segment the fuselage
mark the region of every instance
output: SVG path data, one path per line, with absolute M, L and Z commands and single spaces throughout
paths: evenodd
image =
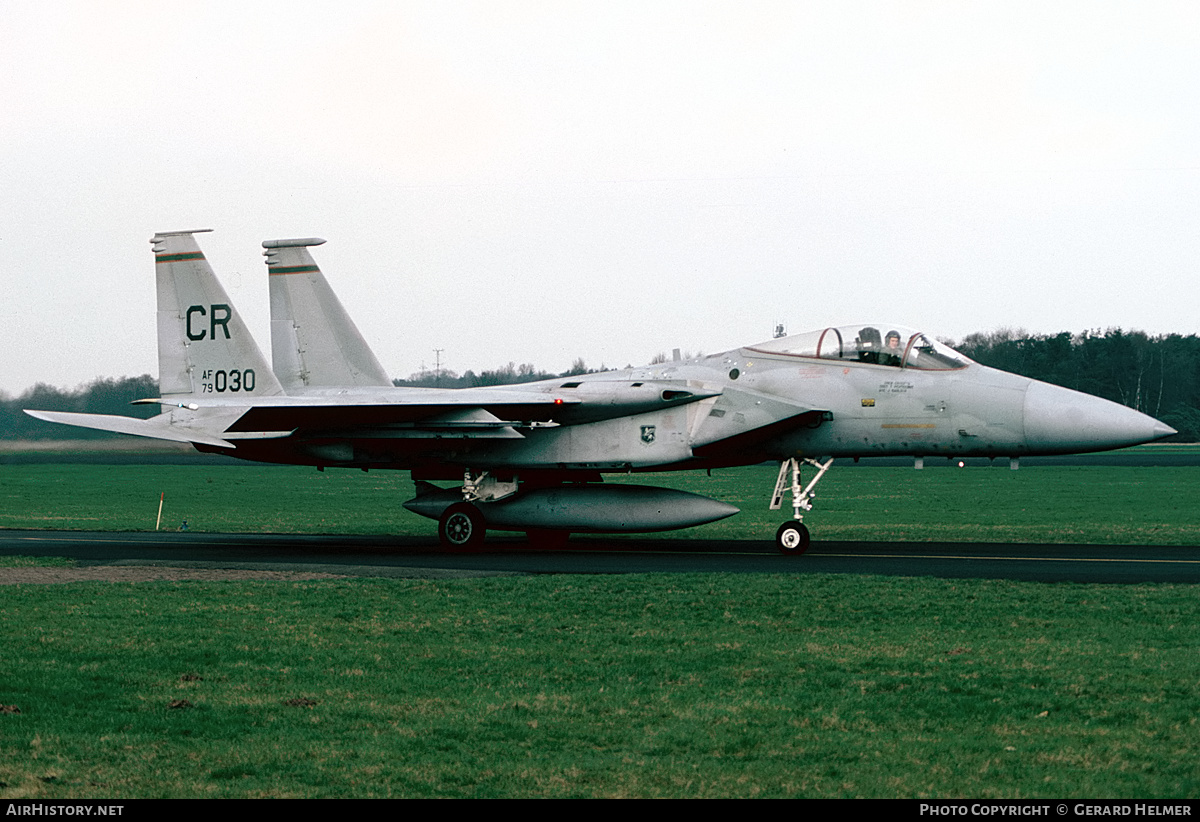
M 537 419 L 513 419 L 504 433 L 461 435 L 450 429 L 415 439 L 407 429 L 340 429 L 335 423 L 297 439 L 239 440 L 236 457 L 306 464 L 410 469 L 425 478 L 454 478 L 466 470 L 510 471 L 527 477 L 536 472 L 637 472 L 726 466 L 800 457 L 929 456 L 1020 456 L 1109 450 L 1158 439 L 1174 432 L 1153 418 L 1111 401 L 979 365 L 918 333 L 905 330 L 894 354 L 862 336 L 873 327 L 848 327 L 779 339 L 706 357 L 504 387 L 474 389 L 486 409 L 488 396 L 500 397 L 514 390 L 564 401 Z M 417 394 L 435 398 L 436 389 L 338 389 L 341 401 L 384 404 Z M 284 404 L 331 396 L 321 389 L 279 399 Z M 514 415 L 512 406 L 487 408 L 501 420 Z

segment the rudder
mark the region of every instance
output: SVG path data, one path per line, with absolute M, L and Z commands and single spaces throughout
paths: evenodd
M 272 363 L 275 375 L 286 389 L 342 387 L 393 387 L 390 379 L 308 251 L 308 247 L 325 243 L 321 238 L 266 240 L 263 245 L 268 268 L 271 316 Z

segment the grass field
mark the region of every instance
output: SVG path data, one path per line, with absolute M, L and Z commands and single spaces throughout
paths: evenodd
M 284 583 L 167 583 L 18 586 L 3 590 L 4 653 L 0 659 L 0 702 L 21 712 L 0 714 L 0 797 L 614 797 L 1197 797 L 1200 791 L 1194 748 L 1200 736 L 1196 649 L 1200 642 L 1195 591 L 1191 587 L 1058 585 L 844 576 L 635 575 L 619 577 L 544 576 L 444 582 L 404 580 Z
M 1062 542 L 1172 545 L 1200 543 L 1200 471 L 1179 467 L 1029 466 L 1013 472 L 1005 465 L 963 469 L 833 468 L 822 481 L 814 511 L 805 517 L 816 540 Z M 344 471 L 269 466 L 91 465 L 0 465 L 0 527 L 118 530 L 154 530 L 161 493 L 164 529 L 175 530 L 185 518 L 192 530 L 235 532 L 373 533 L 435 536 L 436 524 L 408 512 L 400 503 L 414 495 L 407 473 Z M 753 466 L 713 472 L 636 475 L 612 480 L 677 487 L 725 500 L 743 509 L 740 515 L 706 526 L 658 535 L 662 539 L 770 539 L 779 524 L 790 517 L 790 497 L 783 511 L 769 511 L 767 505 L 777 472 L 772 466 Z
M 942 797 L 1200 797 L 1194 751 L 1200 736 L 1200 602 L 1192 586 L 1116 586 L 858 576 L 666 575 L 505 577 L 479 580 L 90 583 L 0 586 L 0 797 Z M 1196 544 L 1197 470 L 1170 468 L 1004 468 L 962 470 L 858 469 L 830 472 L 810 521 L 818 539 L 961 539 Z M 279 468 L 49 465 L 0 467 L 0 526 L 152 530 L 160 492 L 170 529 L 185 517 L 199 530 L 434 534 L 432 524 L 399 508 L 412 486 L 400 475 Z M 785 517 L 765 509 L 775 470 L 751 467 L 703 476 L 634 477 L 632 481 L 673 484 L 732 501 L 745 509 L 738 517 L 671 537 L 763 538 Z

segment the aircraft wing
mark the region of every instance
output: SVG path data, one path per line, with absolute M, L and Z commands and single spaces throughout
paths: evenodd
M 669 381 L 595 381 L 590 391 L 579 392 L 579 383 L 530 384 L 526 387 L 491 387 L 468 389 L 329 390 L 323 393 L 289 396 L 192 395 L 187 404 L 163 397 L 137 401 L 173 406 L 170 411 L 149 420 L 117 416 L 45 411 L 26 411 L 33 416 L 51 422 L 160 439 L 229 448 L 235 447 L 232 441 L 300 436 L 419 438 L 453 436 L 457 438 L 523 438 L 518 429 L 583 423 L 674 407 L 720 396 L 720 392 Z
M 719 395 L 720 391 L 710 391 L 672 381 L 639 381 L 635 383 L 601 380 L 583 384 L 591 390 L 581 390 L 579 383 L 530 384 L 526 387 L 505 386 L 468 389 L 412 389 L 350 395 L 340 392 L 298 397 L 274 397 L 257 399 L 227 430 L 231 433 L 257 431 L 352 432 L 358 429 L 394 428 L 393 436 L 401 436 L 403 431 L 456 429 L 464 434 L 503 427 L 526 427 L 532 425 L 568 425 L 640 413 L 691 403 Z
M 334 393 L 323 396 L 264 398 L 245 408 L 226 430 L 231 434 L 268 431 L 313 433 L 333 431 L 351 433 L 364 429 L 395 429 L 393 437 L 425 429 L 439 431 L 454 429 L 463 435 L 537 423 L 551 423 L 556 415 L 579 403 L 576 399 L 554 397 L 543 393 L 514 391 L 393 389 L 387 392 L 350 396 Z
M 484 398 L 471 391 L 419 391 L 416 396 L 393 397 L 386 394 L 354 399 L 339 396 L 255 398 L 252 406 L 245 399 L 199 400 L 186 406 L 160 399 L 138 400 L 138 404 L 155 402 L 179 406 L 150 419 L 110 415 L 25 409 L 30 416 L 49 422 L 149 438 L 235 449 L 233 440 L 283 438 L 299 432 L 360 436 L 366 434 L 417 438 L 452 434 L 459 438 L 521 438 L 515 427 L 540 423 L 549 426 L 554 415 L 581 402 L 574 398 L 560 399 L 543 394 L 515 392 L 485 392 Z

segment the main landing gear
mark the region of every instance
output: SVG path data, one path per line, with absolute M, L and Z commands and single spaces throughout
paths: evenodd
M 483 513 L 475 503 L 502 499 L 515 494 L 518 489 L 518 483 L 515 477 L 509 481 L 500 481 L 484 472 L 474 476 L 469 470 L 464 472 L 463 487 L 463 501 L 447 506 L 439 519 L 438 535 L 441 545 L 446 548 L 473 550 L 483 545 L 487 527 Z
M 442 547 L 461 549 L 474 549 L 482 545 L 486 531 L 486 527 L 482 513 L 473 503 L 464 501 L 451 505 L 445 509 L 439 520 L 438 536 Z
M 808 528 L 802 521 L 803 517 L 801 510 L 809 512 L 812 508 L 812 500 L 815 495 L 813 490 L 826 471 L 832 466 L 833 458 L 829 457 L 823 463 L 811 458 L 798 459 L 793 457 L 782 462 L 769 510 L 779 510 L 782 506 L 782 499 L 785 493 L 790 490 L 792 497 L 793 511 L 793 520 L 781 525 L 776 534 L 776 545 L 778 550 L 785 555 L 801 555 L 808 549 L 811 540 Z M 801 487 L 801 461 L 817 469 L 817 473 L 809 482 L 807 486 Z
M 469 551 L 479 549 L 483 544 L 488 526 L 481 504 L 501 500 L 514 495 L 518 489 L 518 482 L 516 477 L 508 481 L 497 480 L 486 472 L 474 475 L 468 471 L 464 475 L 462 491 L 463 500 L 447 506 L 439 518 L 439 541 L 443 548 Z M 536 549 L 561 549 L 566 547 L 571 533 L 561 529 L 534 528 L 526 530 L 529 546 Z M 502 528 L 507 524 L 500 522 Z

